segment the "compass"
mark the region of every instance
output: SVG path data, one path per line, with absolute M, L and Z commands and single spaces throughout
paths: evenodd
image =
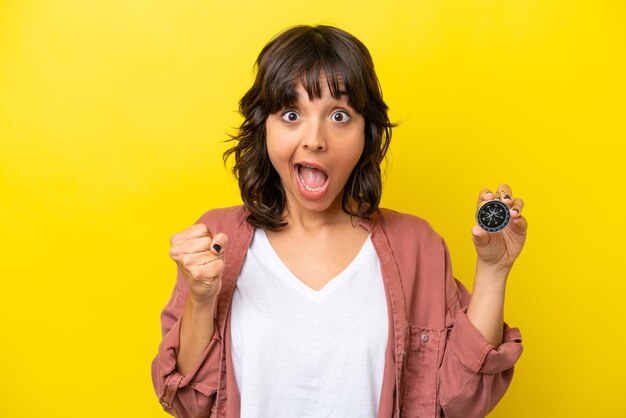
M 510 211 L 507 205 L 497 198 L 496 200 L 492 200 L 485 203 L 479 208 L 476 214 L 476 218 L 479 226 L 488 232 L 493 233 L 500 231 L 506 227 L 510 220 Z

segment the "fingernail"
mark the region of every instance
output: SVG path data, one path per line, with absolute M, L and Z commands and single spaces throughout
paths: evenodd
M 511 212 L 513 212 L 517 214 L 520 212 L 516 209 L 512 209 Z
M 222 249 L 221 245 L 220 245 L 216 243 L 216 244 L 213 245 L 213 249 L 217 252 L 220 253 Z
M 504 199 L 511 199 L 510 195 L 506 194 L 504 197 Z

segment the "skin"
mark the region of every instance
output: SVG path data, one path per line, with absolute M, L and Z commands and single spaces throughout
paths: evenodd
M 211 340 L 215 330 L 214 315 L 216 298 L 221 288 L 221 281 L 220 277 L 224 268 L 223 255 L 228 239 L 226 235 L 222 233 L 213 235 L 205 224 L 196 224 L 172 236 L 171 240 L 170 257 L 176 262 L 178 270 L 190 288 L 182 318 L 180 337 L 180 346 L 177 358 L 177 370 L 185 376 L 194 366 Z
M 266 123 L 268 153 L 285 189 L 287 226 L 279 231 L 266 231 L 272 246 L 285 264 L 303 283 L 316 290 L 320 289 L 347 266 L 354 258 L 367 238 L 367 231 L 353 224 L 351 217 L 341 209 L 341 198 L 344 186 L 363 149 L 364 137 L 364 118 L 349 106 L 345 96 L 336 99 L 331 96 L 325 80 L 321 80 L 322 97 L 311 101 L 300 84 L 297 88 L 300 97 L 294 106 L 269 116 Z M 184 375 L 193 369 L 215 332 L 214 315 L 216 299 L 221 287 L 221 275 L 224 267 L 223 255 L 227 248 L 228 237 L 222 233 L 213 234 L 204 224 L 196 224 L 172 236 L 170 254 L 190 289 L 182 319 L 179 351 L 177 357 L 177 370 Z M 501 183 L 495 194 L 486 188 L 479 193 L 477 207 L 498 196 L 510 207 L 512 220 L 504 230 L 496 234 L 489 234 L 476 225 L 471 230 L 477 254 L 476 273 L 471 301 L 467 311 L 468 318 L 491 344 L 496 347 L 502 342 L 504 297 L 508 275 L 525 242 L 527 223 L 521 214 L 524 204 L 521 198 L 514 198 L 510 186 Z M 294 165 L 303 160 L 323 167 L 328 176 L 328 185 L 323 195 L 312 197 L 302 192 Z
M 490 234 L 475 224 L 472 229 L 472 235 L 477 254 L 476 273 L 471 299 L 467 312 L 468 318 L 481 333 L 494 347 L 498 347 L 502 341 L 503 325 L 503 310 L 506 286 L 508 277 L 514 262 L 522 251 L 526 239 L 528 224 L 525 218 L 520 214 L 525 204 L 521 198 L 514 198 L 510 185 L 501 184 L 495 193 L 488 189 L 484 189 L 479 193 L 477 208 L 486 202 L 497 197 L 501 198 L 510 208 L 512 218 L 508 226 L 497 234 Z
M 316 290 L 320 289 L 347 266 L 360 250 L 368 235 L 364 229 L 353 225 L 348 214 L 341 208 L 341 199 L 346 182 L 362 153 L 364 145 L 364 118 L 348 105 L 347 97 L 332 98 L 325 79 L 321 78 L 322 98 L 311 101 L 302 85 L 297 85 L 298 101 L 291 107 L 269 116 L 266 123 L 268 155 L 278 173 L 285 190 L 287 204 L 285 215 L 288 225 L 280 231 L 267 231 L 270 243 L 285 264 L 303 283 Z M 313 198 L 302 193 L 302 188 L 295 165 L 300 162 L 305 162 L 322 167 L 328 176 L 328 188 L 321 198 Z

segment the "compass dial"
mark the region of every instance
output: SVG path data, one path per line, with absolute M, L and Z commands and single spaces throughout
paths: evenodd
M 480 227 L 489 232 L 497 232 L 505 228 L 510 220 L 510 212 L 508 206 L 500 200 L 491 200 L 482 205 L 478 210 L 476 216 L 477 221 Z

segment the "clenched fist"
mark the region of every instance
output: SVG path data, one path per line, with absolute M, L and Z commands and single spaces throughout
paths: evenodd
M 193 298 L 195 302 L 204 303 L 212 301 L 218 294 L 221 288 L 221 277 L 224 267 L 223 257 L 228 238 L 224 233 L 212 234 L 206 224 L 198 223 L 172 236 L 170 240 L 171 246 L 169 253 L 170 257 L 177 263 L 177 268 L 186 281 L 190 290 L 189 296 Z

